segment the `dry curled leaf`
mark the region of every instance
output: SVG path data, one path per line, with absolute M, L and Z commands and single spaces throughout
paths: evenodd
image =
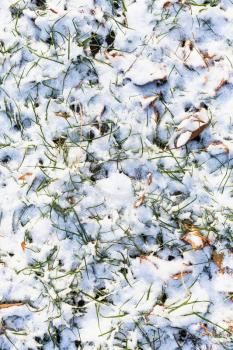
M 72 196 L 70 196 L 65 199 L 67 200 L 69 204 L 74 205 L 76 202 L 75 198 Z
M 54 113 L 56 114 L 54 115 L 61 117 L 65 119 L 68 119 L 70 116 L 67 112 L 63 111 L 59 111 Z
M 26 248 L 26 242 L 24 241 L 21 242 L 21 247 L 24 252 Z
M 224 86 L 229 82 L 225 79 L 222 79 L 215 89 L 214 90 L 216 93 Z
M 188 219 L 185 219 L 180 222 L 180 226 L 183 231 L 185 231 L 185 233 L 197 230 L 198 228 L 194 225 L 192 221 Z
M 233 321 L 231 320 L 227 320 L 224 322 L 226 322 L 228 326 L 227 329 L 230 333 L 233 333 Z
M 204 332 L 205 335 L 213 337 L 214 335 L 215 334 L 211 332 L 204 323 L 200 323 L 200 327 Z
M 196 250 L 204 248 L 205 246 L 210 244 L 209 239 L 204 236 L 199 232 L 201 231 L 196 230 L 187 233 L 181 237 L 182 240 L 187 243 L 191 245 L 193 250 Z
M 194 139 L 198 136 L 203 132 L 205 128 L 207 128 L 209 124 L 209 120 L 204 120 L 207 118 L 202 118 L 197 112 L 196 114 L 190 115 L 187 117 L 178 125 L 176 133 L 177 133 L 174 143 L 175 143 L 175 148 L 179 148 L 185 145 L 190 141 Z
M 216 55 L 215 54 L 211 54 L 208 52 L 201 52 L 202 55 L 205 60 L 209 60 L 213 59 Z
M 134 208 L 137 208 L 143 204 L 145 200 L 145 193 L 143 193 L 134 204 Z
M 224 254 L 223 252 L 219 253 L 215 251 L 212 254 L 212 259 L 213 261 L 216 265 L 221 273 L 224 273 L 225 269 L 222 266 L 224 258 Z
M 143 98 L 141 100 L 141 104 L 143 108 L 150 107 L 152 108 L 154 105 L 154 104 L 159 97 L 157 96 L 159 95 L 153 95 L 151 96 L 143 96 Z
M 188 39 L 189 40 L 186 40 L 182 41 L 181 46 L 184 47 L 188 48 L 189 50 L 193 50 L 194 46 L 193 42 L 192 41 Z
M 163 9 L 164 9 L 168 8 L 172 6 L 172 2 L 168 1 L 166 1 L 163 5 Z
M 119 57 L 123 57 L 125 56 L 121 53 L 117 51 L 111 50 L 113 51 L 106 51 L 108 50 L 104 51 L 104 54 L 106 58 L 114 58 Z
M 192 271 L 185 271 L 178 273 L 171 276 L 171 279 L 176 280 L 182 279 L 183 277 L 187 275 L 192 273 Z
M 227 154 L 229 153 L 229 149 L 227 145 L 221 141 L 214 141 L 210 143 L 206 149 L 206 151 L 211 152 L 209 153 L 220 154 L 224 153 Z
M 48 9 L 55 14 L 58 14 L 58 11 L 54 10 L 56 9 L 50 8 Z
M 167 66 L 163 63 L 155 62 L 151 62 L 148 58 L 144 58 L 140 56 L 135 56 L 135 59 L 125 71 L 125 78 L 127 78 L 131 80 L 134 85 L 139 86 L 144 86 L 148 84 L 156 84 L 157 86 L 161 86 L 167 82 L 167 72 L 168 74 Z M 140 72 L 143 71 L 143 74 L 138 74 L 138 72 Z
M 147 184 L 148 186 L 151 185 L 153 178 L 152 179 L 152 174 L 150 171 L 147 175 Z
M 0 304 L 0 309 L 10 308 L 11 307 L 17 306 L 21 306 L 24 304 L 21 302 L 17 303 L 6 303 Z
M 34 174 L 30 172 L 26 172 L 26 173 L 22 175 L 19 177 L 18 176 L 18 180 L 21 180 L 23 181 L 27 178 L 25 177 L 31 176 Z

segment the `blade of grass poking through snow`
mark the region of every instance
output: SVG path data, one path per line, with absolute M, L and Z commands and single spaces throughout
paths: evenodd
M 232 228 L 232 194 L 233 139 L 232 110 L 233 103 L 231 54 L 233 42 L 229 34 L 232 30 L 232 4 L 213 0 L 201 1 L 105 0 L 98 1 L 50 0 L 0 1 L 0 198 L 0 246 L 1 300 L 0 349 L 81 349 L 86 350 L 213 349 L 233 349 Z

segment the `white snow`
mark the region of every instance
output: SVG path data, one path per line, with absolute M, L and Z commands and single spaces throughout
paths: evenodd
M 233 155 L 233 69 L 233 5 L 229 0 L 188 2 L 139 0 L 114 1 L 100 0 L 6 0 L 0 2 L 0 245 L 0 350 L 59 349 L 110 350 L 114 349 L 143 350 L 155 349 L 214 350 L 232 349 L 233 343 L 232 175 Z

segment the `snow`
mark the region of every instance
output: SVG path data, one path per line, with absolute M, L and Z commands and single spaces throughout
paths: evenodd
M 106 204 L 113 207 L 114 208 L 120 208 L 123 206 L 128 205 L 132 205 L 133 199 L 133 194 L 131 181 L 129 177 L 123 174 L 119 173 L 112 173 L 108 178 L 97 181 L 96 185 L 97 187 L 100 191 L 100 195 L 102 194 L 105 198 Z
M 102 350 L 123 349 L 220 350 L 233 348 L 233 318 L 232 197 L 233 134 L 232 111 L 233 103 L 232 44 L 233 4 L 227 0 L 205 2 L 132 0 L 120 1 L 94 0 L 5 0 L 0 3 L 0 204 L 0 319 L 0 348 L 6 350 L 67 349 Z M 109 45 L 107 38 L 113 31 L 115 40 Z

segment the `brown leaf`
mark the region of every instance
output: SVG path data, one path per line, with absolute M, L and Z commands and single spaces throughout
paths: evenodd
M 192 221 L 188 219 L 185 219 L 181 221 L 180 224 L 181 229 L 187 233 L 193 231 L 197 230 L 198 228 L 194 225 Z
M 158 100 L 159 96 L 157 95 L 153 95 L 149 96 L 143 96 L 143 98 L 141 100 L 141 104 L 143 108 L 145 108 L 149 106 L 151 108 L 153 108 L 156 101 Z
M 31 176 L 34 174 L 30 172 L 26 172 L 26 173 L 22 175 L 19 177 L 18 176 L 18 180 L 21 180 L 23 181 L 27 178 L 25 177 Z
M 189 140 L 190 141 L 197 137 L 209 124 L 210 123 L 205 123 L 200 120 L 200 127 L 195 130 L 191 133 L 191 136 Z M 202 122 L 202 126 L 201 124 Z
M 225 154 L 229 153 L 229 149 L 228 146 L 221 141 L 214 141 L 210 143 L 206 149 L 206 151 L 210 151 L 215 150 L 219 151 L 219 155 L 221 153 L 227 153 Z
M 208 336 L 212 336 L 213 338 L 214 334 L 210 331 L 209 330 L 205 324 L 204 323 L 200 323 L 200 327 L 204 332 L 204 334 Z
M 21 247 L 24 252 L 26 248 L 26 242 L 24 241 L 21 242 Z
M 152 174 L 150 171 L 147 175 L 147 184 L 148 186 L 151 185 L 153 178 L 152 179 Z
M 183 278 L 184 276 L 192 273 L 192 271 L 185 271 L 178 273 L 171 276 L 172 279 L 174 280 L 178 280 Z
M 58 12 L 52 8 L 49 8 L 49 10 L 55 14 L 58 14 Z
M 184 40 L 181 44 L 182 47 L 185 47 L 190 48 L 188 49 L 192 51 L 194 47 L 193 42 L 192 41 L 188 39 L 189 40 Z
M 163 9 L 168 8 L 172 6 L 172 2 L 168 1 L 166 1 L 163 5 Z
M 221 273 L 224 273 L 225 269 L 222 266 L 222 265 L 224 258 L 224 254 L 223 252 L 219 253 L 215 251 L 213 251 L 212 255 L 212 259 L 215 264 L 216 264 L 218 268 Z
M 201 52 L 201 53 L 203 57 L 203 58 L 208 60 L 213 59 L 216 55 L 215 54 L 211 54 L 207 52 Z
M 134 208 L 137 208 L 143 204 L 145 200 L 145 194 L 144 192 L 134 204 Z
M 74 205 L 76 202 L 75 198 L 72 196 L 67 197 L 66 200 L 70 203 L 68 204 Z
M 209 239 L 204 236 L 201 234 L 199 230 L 197 230 L 189 232 L 181 237 L 181 240 L 191 245 L 193 250 L 196 250 L 204 248 L 205 246 L 210 244 Z
M 21 306 L 24 304 L 21 302 L 17 303 L 8 303 L 0 304 L 0 309 L 10 308 L 11 307 L 17 306 Z
M 228 83 L 228 81 L 224 79 L 222 79 L 215 89 L 214 89 L 216 93 L 224 86 Z
M 228 324 L 227 330 L 231 333 L 233 333 L 233 321 L 231 320 L 226 320 L 228 321 L 224 321 Z
M 178 125 L 177 131 L 178 135 L 176 136 L 175 143 L 175 148 L 179 148 L 185 145 L 190 141 L 194 139 L 201 134 L 203 130 L 209 126 L 209 119 L 208 121 L 204 121 L 198 114 L 193 114 L 195 115 L 190 115 L 186 117 L 180 125 L 180 128 Z M 190 126 L 191 124 L 192 126 L 191 130 L 189 130 Z M 187 121 L 187 125 L 185 124 Z
M 106 50 L 104 53 L 107 58 L 123 57 L 125 56 L 121 53 L 117 51 L 112 50 L 111 52 L 110 50 L 110 52 Z
M 54 113 L 56 114 L 54 115 L 61 117 L 65 119 L 68 119 L 70 116 L 67 112 L 63 111 L 59 111 Z

